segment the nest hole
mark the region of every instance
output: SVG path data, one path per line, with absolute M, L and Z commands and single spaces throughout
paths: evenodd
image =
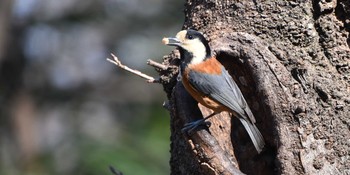
M 243 173 L 256 175 L 259 174 L 278 174 L 277 169 L 279 169 L 275 160 L 277 155 L 277 145 L 274 145 L 277 136 L 274 131 L 276 127 L 264 101 L 265 97 L 259 90 L 254 78 L 252 67 L 247 62 L 246 58 L 242 57 L 238 58 L 237 56 L 224 52 L 217 52 L 217 60 L 223 65 L 237 84 L 254 115 L 256 120 L 256 126 L 258 127 L 264 138 L 266 143 L 264 150 L 259 154 L 257 152 L 249 136 L 240 122 L 236 117 L 232 117 L 231 124 L 231 140 L 238 163 Z

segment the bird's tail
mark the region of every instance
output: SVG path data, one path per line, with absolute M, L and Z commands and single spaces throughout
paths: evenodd
M 262 135 L 256 126 L 256 125 L 247 121 L 243 118 L 239 118 L 244 127 L 248 133 L 258 153 L 260 153 L 264 147 L 265 143 Z

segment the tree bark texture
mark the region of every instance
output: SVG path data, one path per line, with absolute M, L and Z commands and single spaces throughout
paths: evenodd
M 334 174 L 350 174 L 350 68 L 350 2 L 346 0 L 282 1 L 251 1 L 187 0 L 185 6 L 185 18 L 184 29 L 191 28 L 201 31 L 210 42 L 210 46 L 218 58 L 238 84 L 257 120 L 256 124 L 265 138 L 266 146 L 262 153 L 257 154 L 246 132 L 237 119 L 226 113 L 221 114 L 210 119 L 211 126 L 189 135 L 180 132 L 184 124 L 210 114 L 210 110 L 196 103 L 176 78 L 179 54 L 176 52 L 164 57 L 164 64 L 171 65 L 168 70 L 161 72 L 161 79 L 169 99 L 171 118 L 171 170 L 172 174 Z

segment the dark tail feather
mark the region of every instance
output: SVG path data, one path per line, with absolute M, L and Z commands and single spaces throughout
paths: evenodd
M 262 135 L 258 129 L 255 125 L 255 124 L 249 122 L 242 118 L 239 118 L 244 127 L 249 135 L 258 153 L 260 153 L 264 147 L 265 143 Z

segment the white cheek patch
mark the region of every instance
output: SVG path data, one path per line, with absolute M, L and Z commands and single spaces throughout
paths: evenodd
M 200 63 L 205 59 L 206 55 L 206 49 L 202 42 L 198 39 L 196 39 L 189 42 L 184 45 L 183 44 L 184 48 L 185 49 L 191 53 L 192 53 L 193 57 L 190 63 L 192 64 L 196 64 Z

